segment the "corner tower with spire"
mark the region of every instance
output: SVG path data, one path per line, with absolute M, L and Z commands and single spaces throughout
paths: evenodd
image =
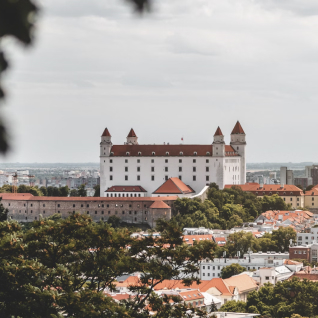
M 214 158 L 215 157 L 224 157 L 225 155 L 225 147 L 224 136 L 220 128 L 221 127 L 218 127 L 214 135 L 214 138 L 212 146 L 213 150 L 212 153 Z
M 230 144 L 235 151 L 241 156 L 240 175 L 240 184 L 245 184 L 246 182 L 246 135 L 239 121 L 238 120 L 234 127 L 231 134 L 231 140 Z
M 128 135 L 127 136 L 127 140 L 126 144 L 129 145 L 138 145 L 138 138 L 136 134 L 133 129 L 132 127 Z

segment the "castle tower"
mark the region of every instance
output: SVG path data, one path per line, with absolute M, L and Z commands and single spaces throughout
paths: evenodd
M 240 184 L 245 184 L 246 182 L 246 135 L 239 121 L 238 120 L 232 131 L 231 136 L 231 140 L 230 144 L 237 153 L 241 156 L 240 179 Z
M 225 147 L 224 136 L 220 128 L 221 127 L 218 127 L 214 135 L 214 140 L 212 146 L 213 150 L 212 152 L 213 156 L 220 157 L 224 157 L 225 155 Z
M 131 145 L 135 145 L 133 144 L 137 145 L 138 143 L 138 138 L 136 134 L 133 129 L 132 127 L 128 135 L 127 136 L 127 140 L 126 144 Z
M 101 137 L 100 150 L 100 156 L 110 156 L 110 151 L 112 146 L 111 137 L 111 136 L 108 129 L 106 127 Z

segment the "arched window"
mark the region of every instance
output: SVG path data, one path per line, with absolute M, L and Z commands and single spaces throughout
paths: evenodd
M 180 152 L 180 156 L 184 155 L 183 154 L 183 152 Z
M 169 154 L 169 152 L 166 152 L 167 157 Z
M 152 152 L 152 156 L 156 155 L 155 154 L 155 152 Z
M 138 156 L 141 156 L 142 153 L 140 152 L 138 152 Z
M 128 152 L 126 152 L 126 154 L 128 157 L 130 153 Z
M 210 154 L 210 152 L 206 152 L 206 155 L 209 156 Z
M 197 154 L 197 152 L 194 152 L 194 156 L 198 155 Z

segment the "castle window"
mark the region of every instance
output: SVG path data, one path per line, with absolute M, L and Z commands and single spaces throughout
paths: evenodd
M 43 207 L 45 207 L 45 204 L 43 204 Z
M 209 167 L 206 167 L 206 172 L 209 172 Z
M 154 169 L 156 168 L 152 167 L 151 168 L 151 172 L 154 172 Z
M 101 213 L 103 216 L 104 212 L 104 211 L 102 211 Z
M 153 157 L 155 154 L 155 152 L 152 152 Z
M 125 211 L 122 211 L 122 214 L 125 214 Z
M 108 161 L 111 163 L 114 161 L 111 159 Z
M 145 217 L 145 221 L 147 221 L 147 217 Z
M 89 214 L 89 211 L 87 211 L 87 214 Z
M 128 152 L 126 152 L 126 154 L 128 157 L 130 153 Z
M 196 172 L 196 167 L 193 167 L 193 172 Z
M 125 159 L 125 163 L 128 163 L 128 159 Z
M 206 181 L 209 181 L 209 176 L 206 176 Z
M 140 167 L 137 167 L 137 172 L 140 172 Z
M 165 172 L 168 172 L 168 167 L 165 167 Z
M 209 157 L 210 153 L 211 152 L 206 152 L 206 156 L 207 154 Z
M 60 207 L 60 204 L 56 205 L 59 207 Z
M 154 182 L 155 178 L 152 174 L 151 179 L 152 182 L 153 180 Z
M 95 214 L 97 214 L 97 211 L 95 211 Z
M 128 167 L 125 167 L 125 172 L 128 172 Z
M 75 204 L 73 204 L 73 207 L 75 207 Z
M 282 193 L 285 195 L 286 195 L 286 192 Z
M 154 163 L 154 159 L 151 159 L 151 163 Z
M 293 195 L 293 192 L 290 192 L 290 195 Z
M 137 159 L 137 163 L 140 163 L 140 159 Z
M 168 163 L 168 159 L 165 159 L 165 163 Z
M 290 202 L 291 201 L 294 199 L 290 198 Z
M 193 176 L 193 181 L 196 181 L 196 176 Z
M 135 216 L 135 221 L 137 221 L 137 218 Z
M 113 156 L 114 154 L 114 152 L 112 152 L 111 151 L 110 156 Z
M 197 154 L 197 152 L 194 152 L 194 156 L 198 155 Z
M 102 204 L 102 207 L 104 207 L 104 204 Z
M 179 163 L 182 163 L 182 159 L 179 159 Z
M 209 159 L 206 159 L 206 163 L 209 163 Z
M 169 154 L 169 152 L 166 152 L 167 157 Z
M 138 156 L 141 156 L 141 152 L 138 152 Z
M 134 211 L 135 216 L 137 213 L 137 211 Z
M 182 167 L 179 167 L 179 172 L 182 172 Z
M 137 181 L 140 181 L 140 175 L 137 176 Z
M 168 176 L 166 174 L 165 176 L 165 180 L 167 181 L 168 180 Z
M 112 172 L 113 171 L 113 167 L 109 167 L 109 171 Z
M 111 174 L 110 176 L 110 181 L 114 180 L 113 179 L 113 176 Z
M 193 159 L 193 163 L 196 163 L 196 159 Z
M 109 207 L 109 204 L 107 204 L 107 207 Z
M 60 213 L 60 211 L 57 212 Z
M 182 176 L 180 174 L 179 179 L 182 180 Z
M 180 152 L 181 157 L 183 154 L 183 152 Z

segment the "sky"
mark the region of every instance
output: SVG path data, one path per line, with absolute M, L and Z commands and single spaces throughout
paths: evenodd
M 9 56 L 11 67 L 3 79 L 8 95 L 1 113 L 9 124 L 12 148 L 8 156 L 0 158 L 0 162 L 98 162 L 100 137 L 105 127 L 109 129 L 114 144 L 123 144 L 130 129 L 134 128 L 141 144 L 181 143 L 198 144 L 211 144 L 216 130 L 219 125 L 228 144 L 234 124 L 239 120 L 246 134 L 247 146 L 247 162 L 288 162 L 317 161 L 318 151 L 317 139 L 318 91 L 318 0 L 155 0 L 152 12 L 138 16 L 124 0 L 41 0 L 41 12 L 35 32 L 35 41 L 32 48 L 24 48 L 12 40 L 2 43 Z

